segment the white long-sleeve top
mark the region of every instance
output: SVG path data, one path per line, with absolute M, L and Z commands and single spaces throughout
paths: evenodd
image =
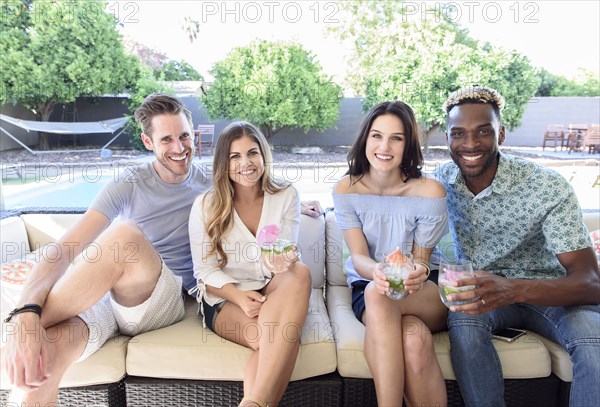
M 260 290 L 270 281 L 271 273 L 263 267 L 260 258 L 261 251 L 255 236 L 248 230 L 234 209 L 232 227 L 222 236 L 222 246 L 227 256 L 228 262 L 225 268 L 218 268 L 218 254 L 206 255 L 211 246 L 205 225 L 205 212 L 202 207 L 202 202 L 205 194 L 201 194 L 195 201 L 192 207 L 188 224 L 191 250 L 193 262 L 194 276 L 198 282 L 198 301 L 203 297 L 207 304 L 213 306 L 225 300 L 205 291 L 205 285 L 220 288 L 229 283 L 234 284 L 239 290 Z M 292 185 L 283 190 L 274 194 L 265 193 L 261 215 L 257 231 L 270 224 L 276 224 L 284 231 L 288 231 L 288 236 L 281 236 L 294 242 L 298 240 L 300 217 L 300 203 L 298 193 Z

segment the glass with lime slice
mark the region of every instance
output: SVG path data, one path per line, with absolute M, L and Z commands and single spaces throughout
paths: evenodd
M 288 270 L 292 264 L 299 260 L 298 247 L 296 243 L 283 239 L 279 239 L 271 244 L 261 246 L 261 258 L 266 267 L 273 273 L 280 273 Z
M 449 262 L 441 261 L 438 279 L 438 284 L 440 297 L 445 306 L 449 308 L 454 305 L 459 305 L 473 302 L 478 300 L 479 298 L 473 298 L 466 300 L 448 301 L 447 295 L 459 293 L 475 289 L 475 285 L 462 286 L 458 287 L 453 284 L 458 280 L 475 277 L 471 261 L 457 261 Z
M 397 262 L 389 262 L 385 255 L 382 264 L 382 270 L 386 277 L 390 285 L 390 288 L 387 293 L 387 296 L 395 300 L 399 300 L 409 294 L 405 287 L 404 281 L 413 270 L 414 266 L 412 254 L 403 255 L 403 261 L 399 263 Z

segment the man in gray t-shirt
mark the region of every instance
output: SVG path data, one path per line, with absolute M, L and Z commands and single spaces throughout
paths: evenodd
M 132 335 L 170 325 L 184 317 L 182 290 L 196 285 L 193 276 L 187 224 L 192 203 L 197 196 L 208 189 L 212 181 L 196 164 L 192 164 L 195 150 L 191 113 L 179 99 L 163 94 L 151 94 L 136 111 L 135 117 L 142 129 L 141 137 L 145 146 L 156 154 L 153 162 L 141 165 L 108 185 L 101 191 L 85 214 L 57 243 L 63 254 L 54 262 L 42 261 L 34 270 L 24 290 L 18 307 L 11 313 L 10 322 L 15 323 L 15 334 L 7 336 L 7 344 L 4 354 L 4 366 L 13 385 L 25 391 L 18 403 L 46 405 L 56 402 L 58 385 L 63 374 L 72 363 L 93 353 L 109 338 L 120 333 Z M 87 248 L 94 250 L 95 256 L 83 256 L 73 260 Z
M 196 197 L 205 191 L 212 183 L 212 177 L 206 175 L 198 163 L 191 164 L 189 176 L 180 183 L 168 183 L 160 177 L 152 162 L 128 169 L 126 174 L 122 174 L 117 181 L 106 185 L 89 207 L 101 213 L 112 221 L 118 216 L 134 221 L 153 245 L 171 271 L 183 279 L 183 288 L 187 291 L 196 285 L 192 270 L 192 262 L 188 232 L 188 221 L 192 203 Z

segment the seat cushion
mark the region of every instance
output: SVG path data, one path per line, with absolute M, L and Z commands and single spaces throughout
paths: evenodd
M 245 366 L 252 351 L 248 348 L 223 339 L 208 329 L 202 327 L 201 316 L 197 316 L 197 303 L 189 297 L 186 301 L 186 314 L 183 320 L 171 326 L 136 336 L 131 341 L 128 347 L 126 367 L 128 374 L 137 376 L 202 380 L 230 380 L 239 381 L 243 380 Z M 302 333 L 300 350 L 291 380 L 298 380 L 333 372 L 336 368 L 336 360 L 335 347 L 321 289 L 313 289 L 309 305 L 308 315 Z
M 585 225 L 589 232 L 591 232 L 600 229 L 600 210 L 596 209 L 584 209 L 583 212 L 583 220 Z
M 560 379 L 565 382 L 572 382 L 573 376 L 573 364 L 567 351 L 562 346 L 555 342 L 542 336 L 532 332 L 527 335 L 531 335 L 543 343 L 548 350 L 550 355 L 552 372 Z
M 356 378 L 372 378 L 364 356 L 364 342 L 365 326 L 355 317 L 351 305 L 351 291 L 348 287 L 329 286 L 327 290 L 327 306 L 333 326 L 338 358 L 338 370 L 341 376 Z M 505 379 L 537 378 L 549 376 L 551 372 L 550 355 L 540 340 L 531 334 L 527 334 L 511 344 L 493 339 L 494 345 L 499 355 Z M 434 348 L 445 380 L 455 380 L 450 358 L 450 344 L 447 332 L 442 332 L 434 335 Z
M 326 228 L 326 247 L 327 251 L 326 264 L 327 271 L 326 275 L 328 285 L 333 286 L 342 286 L 347 287 L 347 277 L 344 271 L 345 262 L 349 255 L 349 252 L 343 240 L 342 232 L 337 224 L 334 213 L 333 211 L 328 211 L 325 216 Z
M 0 263 L 6 263 L 21 258 L 29 252 L 30 248 L 27 234 L 25 224 L 21 218 L 17 216 L 12 216 L 0 220 Z
M 302 215 L 300 221 L 300 230 L 298 242 L 302 258 L 302 262 L 308 266 L 311 272 L 312 282 L 313 288 L 323 288 L 325 277 L 325 222 L 324 217 L 320 216 L 316 218 L 304 215 Z
M 95 353 L 88 358 L 69 367 L 62 379 L 60 385 L 61 388 L 86 386 L 115 383 L 122 379 L 125 375 L 125 360 L 127 344 L 130 338 L 125 336 L 118 336 L 109 340 Z M 1 389 L 5 390 L 10 388 L 8 379 L 3 369 L 1 369 Z M 4 356 L 4 346 L 2 349 L 2 359 Z
M 25 223 L 30 246 L 32 251 L 38 249 L 46 244 L 56 242 L 72 226 L 81 218 L 82 214 L 25 214 L 20 217 Z

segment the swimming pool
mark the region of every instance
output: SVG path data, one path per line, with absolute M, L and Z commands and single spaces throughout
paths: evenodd
M 74 164 L 43 164 L 31 163 L 5 168 L 2 173 L 2 193 L 4 201 L 4 209 L 16 209 L 28 207 L 88 207 L 95 196 L 108 181 L 125 182 L 137 164 L 133 163 L 112 165 L 106 165 L 90 164 L 86 165 Z
M 33 164 L 3 171 L 1 188 L 4 199 L 4 209 L 16 209 L 30 207 L 82 207 L 87 208 L 103 185 L 112 180 L 125 183 L 138 162 L 133 163 L 105 165 L 92 164 L 84 166 L 78 165 L 52 165 L 38 166 Z M 276 175 L 294 184 L 304 200 L 318 200 L 324 208 L 333 206 L 331 191 L 337 180 L 345 174 L 347 167 L 342 164 L 311 164 L 305 163 L 301 164 L 278 164 L 274 170 Z M 569 180 L 577 195 L 582 208 L 591 209 L 600 209 L 600 166 L 562 166 L 564 167 L 551 167 Z

